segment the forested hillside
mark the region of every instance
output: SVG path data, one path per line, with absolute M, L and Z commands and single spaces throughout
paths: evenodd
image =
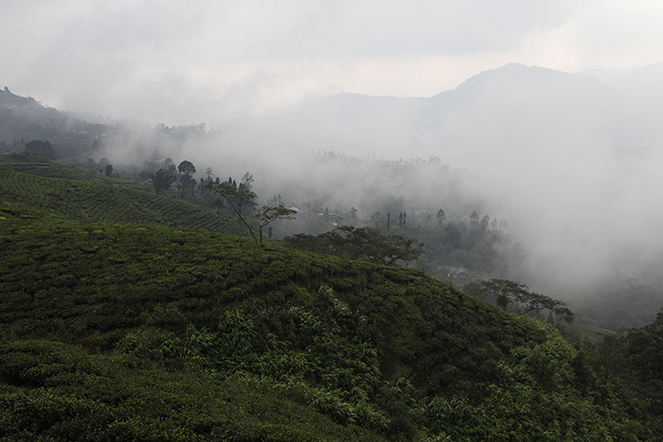
M 246 238 L 207 231 L 141 224 L 104 224 L 66 220 L 45 204 L 46 211 L 3 200 L 0 207 L 0 312 L 1 437 L 5 440 L 283 440 L 655 440 L 661 422 L 641 393 L 625 394 L 627 387 L 647 383 L 646 375 L 618 378 L 613 366 L 626 353 L 613 341 L 612 353 L 595 348 L 596 357 L 567 343 L 553 326 L 521 315 L 505 313 L 414 270 L 282 248 L 276 241 L 263 246 Z
M 663 428 L 660 413 L 663 401 L 663 384 L 660 378 L 660 317 L 651 325 L 593 344 L 572 345 L 562 337 L 568 334 L 553 317 L 512 313 L 470 296 L 415 269 L 392 265 L 410 262 L 422 253 L 422 246 L 398 233 L 429 242 L 422 263 L 434 262 L 431 253 L 470 260 L 489 259 L 473 267 L 487 269 L 499 260 L 487 251 L 504 241 L 498 229 L 491 233 L 488 216 L 470 215 L 468 232 L 442 229 L 443 210 L 437 218 L 437 230 L 406 226 L 405 215 L 390 228 L 389 217 L 351 223 L 319 236 L 299 235 L 284 242 L 274 239 L 252 240 L 228 207 L 204 205 L 225 190 L 235 197 L 251 194 L 249 173 L 238 186 L 207 179 L 209 189 L 186 193 L 71 164 L 44 160 L 39 155 L 24 163 L 19 153 L 0 163 L 0 348 L 0 440 L 188 441 L 193 440 L 272 441 L 354 440 L 656 441 Z M 390 256 L 376 255 L 380 243 Z M 533 299 L 554 300 L 532 292 Z M 431 222 L 415 214 L 413 222 Z

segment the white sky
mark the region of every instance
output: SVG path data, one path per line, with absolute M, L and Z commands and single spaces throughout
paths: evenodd
M 171 124 L 205 123 L 216 126 L 233 114 L 286 110 L 306 100 L 342 91 L 375 95 L 430 96 L 456 86 L 472 75 L 513 62 L 573 72 L 593 68 L 629 68 L 663 61 L 663 1 L 555 0 L 439 0 L 433 1 L 371 0 L 185 1 L 163 0 L 134 1 L 130 0 L 0 0 L 0 87 L 7 86 L 14 93 L 33 96 L 45 104 L 62 109 L 86 110 L 110 116 Z

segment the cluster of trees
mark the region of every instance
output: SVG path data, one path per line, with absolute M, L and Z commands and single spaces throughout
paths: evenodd
M 567 322 L 572 322 L 575 315 L 567 306 L 563 301 L 553 299 L 547 296 L 530 290 L 528 286 L 519 282 L 502 279 L 491 279 L 489 280 L 475 281 L 465 285 L 463 290 L 467 293 L 479 298 L 486 298 L 505 311 L 510 310 L 516 310 L 524 314 L 540 317 L 543 313 L 548 312 L 548 319 L 551 321 L 557 317 Z
M 161 194 L 170 188 L 174 182 L 180 181 L 178 187 L 182 198 L 191 200 L 195 199 L 196 180 L 193 177 L 196 172 L 195 166 L 189 160 L 183 160 L 176 169 L 173 163 L 165 169 L 161 168 L 150 176 L 156 193 Z
M 60 158 L 60 156 L 53 146 L 49 141 L 33 140 L 24 144 L 24 150 L 21 152 L 14 152 L 10 154 L 10 158 L 15 161 L 30 162 L 45 162 L 54 161 Z
M 382 235 L 379 230 L 371 227 L 356 228 L 352 226 L 343 226 L 331 231 L 316 236 L 304 234 L 298 234 L 284 238 L 285 245 L 295 248 L 320 253 L 343 256 L 353 259 L 364 259 L 380 264 L 393 265 L 402 261 L 406 266 L 423 254 L 423 244 L 411 239 L 395 234 Z

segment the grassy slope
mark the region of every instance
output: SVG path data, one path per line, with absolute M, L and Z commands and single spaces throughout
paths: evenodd
M 112 223 L 157 224 L 235 233 L 239 230 L 234 223 L 226 218 L 179 200 L 144 192 L 146 185 L 134 181 L 105 178 L 93 171 L 71 165 L 53 163 L 33 164 L 0 163 L 0 190 L 3 200 L 43 210 L 70 220 Z
M 14 204 L 2 203 L 0 214 L 0 288 L 0 330 L 4 338 L 0 352 L 2 408 L 5 415 L 0 437 L 45 436 L 61 440 L 83 440 L 89 428 L 98 428 L 98 440 L 224 440 L 220 435 L 239 440 L 368 440 L 386 437 L 410 439 L 447 434 L 461 440 L 566 440 L 573 432 L 582 440 L 601 440 L 630 431 L 624 411 L 598 383 L 580 354 L 544 324 L 496 310 L 414 270 L 318 256 L 271 245 L 261 247 L 246 239 L 201 231 L 160 227 L 72 223 Z M 105 386 L 118 384 L 118 396 L 109 394 Z

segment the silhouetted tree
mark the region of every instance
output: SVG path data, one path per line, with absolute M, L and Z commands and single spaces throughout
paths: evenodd
M 184 160 L 179 164 L 178 169 L 180 173 L 180 179 L 181 191 L 182 197 L 189 196 L 193 199 L 195 196 L 195 189 L 196 183 L 193 177 L 196 171 L 195 166 L 190 161 Z
M 263 229 L 269 224 L 279 219 L 292 219 L 296 214 L 295 210 L 287 209 L 281 205 L 277 206 L 268 206 L 264 205 L 257 211 L 257 196 L 252 190 L 253 177 L 247 172 L 239 186 L 236 185 L 235 181 L 229 178 L 228 182 L 209 182 L 202 187 L 205 189 L 214 192 L 220 197 L 223 202 L 227 203 L 243 225 L 247 228 L 254 239 L 262 244 L 263 240 Z M 255 227 L 258 231 L 258 237 L 254 232 Z
M 575 314 L 561 301 L 555 300 L 545 295 L 531 291 L 527 286 L 521 283 L 513 281 L 500 279 L 493 279 L 485 281 L 476 281 L 467 286 L 467 291 L 482 296 L 489 295 L 495 299 L 496 305 L 506 311 L 510 305 L 515 305 L 519 307 L 523 314 L 532 314 L 540 316 L 541 311 L 547 310 L 567 322 L 573 322 Z
M 437 213 L 436 217 L 438 220 L 439 229 L 442 230 L 442 224 L 446 217 L 444 212 L 443 209 L 439 209 L 439 210 Z
M 151 174 L 152 182 L 153 185 L 157 194 L 162 194 L 165 190 L 169 189 L 172 183 L 175 182 L 176 178 L 174 175 L 168 173 L 168 171 L 163 169 L 159 169 L 155 174 Z
M 475 234 L 479 229 L 479 216 L 477 212 L 473 211 L 469 218 L 469 223 L 470 225 L 469 230 L 470 234 Z

